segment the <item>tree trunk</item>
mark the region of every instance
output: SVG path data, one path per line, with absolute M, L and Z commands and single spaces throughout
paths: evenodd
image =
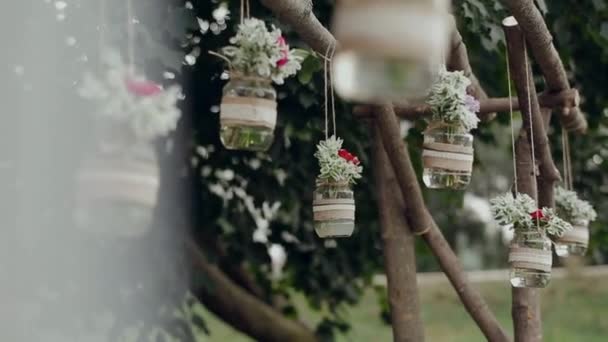
M 549 114 L 545 112 L 545 117 L 541 116 L 540 108 L 536 95 L 532 73 L 525 47 L 524 36 L 514 17 L 508 17 L 503 22 L 508 50 L 509 64 L 513 79 L 519 99 L 523 122 L 516 149 L 517 181 L 517 190 L 537 200 L 538 207 L 553 206 L 553 189 L 555 182 L 560 179 L 559 172 L 554 164 L 545 127 L 548 125 Z M 542 341 L 542 328 L 539 291 L 535 289 L 523 289 L 513 288 L 512 314 L 514 323 L 516 341 Z M 535 161 L 539 163 L 537 172 Z
M 205 286 L 195 291 L 195 296 L 210 310 L 233 327 L 259 341 L 278 342 L 292 341 L 297 342 L 305 342 L 318 341 L 312 330 L 300 323 L 286 317 L 266 303 L 260 300 L 237 285 L 216 266 L 208 262 L 194 241 L 187 240 L 186 247 L 196 269 L 205 275 Z
M 570 88 L 566 72 L 560 57 L 554 46 L 552 37 L 540 12 L 532 0 L 506 0 L 505 3 L 510 12 L 521 25 L 522 29 L 525 33 L 525 38 L 531 51 L 535 58 L 543 73 L 549 92 L 557 93 Z M 572 131 L 579 133 L 584 133 L 587 129 L 587 122 L 583 114 L 577 106 L 568 110 L 560 112 L 560 118 L 563 126 Z
M 388 294 L 394 341 L 403 342 L 417 342 L 424 341 L 424 332 L 420 315 L 419 301 L 416 277 L 416 270 L 414 237 L 410 230 L 405 217 L 405 206 L 402 194 L 394 189 L 398 187 L 396 179 L 383 147 L 380 132 L 373 123 L 369 126 L 373 137 L 373 160 L 375 167 L 375 184 L 377 189 L 384 257 L 384 261 L 388 284 Z
M 509 339 L 483 299 L 476 290 L 472 288 L 459 261 L 441 232 L 436 225 L 425 205 L 417 178 L 410 159 L 408 151 L 400 136 L 398 121 L 391 106 L 384 106 L 378 110 L 375 116 L 381 135 L 384 146 L 397 179 L 400 190 L 405 199 L 406 215 L 414 233 L 422 236 L 437 259 L 443 271 L 450 281 L 470 315 L 475 321 L 488 340 L 493 341 L 508 341 Z

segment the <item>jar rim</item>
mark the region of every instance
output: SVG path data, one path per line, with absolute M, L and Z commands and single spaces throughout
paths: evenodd
M 325 179 L 317 178 L 316 181 L 316 185 L 319 186 L 325 185 L 342 186 L 349 186 L 350 184 L 349 182 L 345 180 L 343 181 L 337 181 L 329 179 Z
M 229 74 L 229 80 L 240 80 L 251 81 L 270 84 L 272 81 L 270 78 L 264 77 L 257 75 L 248 74 L 238 71 L 230 71 Z

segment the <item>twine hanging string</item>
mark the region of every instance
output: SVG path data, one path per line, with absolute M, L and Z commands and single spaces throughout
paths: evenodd
M 562 128 L 562 143 L 563 161 L 564 187 L 568 190 L 573 190 L 573 183 L 572 170 L 570 149 L 569 136 L 567 131 Z
M 329 121 L 330 99 L 331 99 L 332 122 L 333 126 L 333 135 L 336 136 L 336 122 L 335 97 L 333 89 L 333 85 L 331 84 L 332 78 L 332 59 L 335 52 L 335 44 L 330 44 L 326 51 L 325 56 L 323 56 L 324 62 L 324 93 L 325 121 L 325 139 L 327 140 L 329 137 Z
M 514 183 L 515 195 L 516 197 L 518 192 L 517 166 L 516 160 L 515 139 L 515 132 L 513 120 L 513 104 L 511 100 L 512 96 L 511 75 L 509 60 L 509 56 L 508 51 L 506 55 L 507 73 L 508 89 L 510 118 L 511 134 L 512 155 L 514 178 Z M 507 50 L 509 49 L 507 45 Z
M 129 70 L 132 74 L 134 72 L 135 60 L 135 39 L 134 22 L 135 22 L 133 5 L 132 0 L 126 0 L 127 20 L 127 46 Z
M 241 0 L 240 5 L 240 23 L 244 23 L 244 19 L 246 19 L 250 17 L 250 5 L 249 0 Z
M 106 10 L 106 0 L 99 0 L 98 7 L 99 12 L 98 25 L 98 56 L 101 56 L 105 47 L 105 32 Z
M 527 44 L 524 39 L 524 56 L 526 76 L 526 85 L 527 97 L 528 111 L 530 126 L 530 139 L 531 153 L 533 172 L 535 182 L 537 175 L 536 156 L 535 158 L 534 129 L 533 118 L 531 104 L 531 94 L 530 87 L 535 85 L 531 84 L 530 83 L 529 65 L 528 61 L 527 48 Z M 536 218 L 537 228 L 540 232 L 540 218 Z M 537 208 L 539 206 L 537 200 Z

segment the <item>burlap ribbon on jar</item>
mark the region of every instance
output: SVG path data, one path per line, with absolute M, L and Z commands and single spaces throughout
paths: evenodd
M 79 201 L 111 200 L 125 202 L 132 202 L 137 203 L 143 206 L 152 207 L 156 205 L 158 188 L 160 184 L 159 177 L 159 168 L 155 160 L 146 161 L 142 160 L 133 160 L 122 158 L 113 159 L 105 157 L 91 159 L 84 163 L 83 167 L 78 174 L 78 189 L 77 196 Z
M 354 199 L 319 199 L 317 200 L 313 200 L 313 213 L 314 221 L 348 220 L 355 220 L 355 203 Z
M 222 126 L 227 125 L 233 126 L 238 125 L 244 126 L 263 127 L 274 129 L 276 125 L 277 115 L 277 105 L 276 101 L 266 99 L 249 97 L 223 96 L 220 111 L 220 122 Z
M 579 243 L 587 246 L 589 241 L 589 231 L 588 227 L 584 226 L 573 226 L 573 229 L 567 231 L 557 240 L 562 243 Z
M 423 163 L 425 168 L 439 168 L 452 171 L 472 172 L 473 168 L 473 155 L 474 149 L 471 147 L 461 146 L 443 143 L 432 142 L 423 144 L 424 149 L 422 153 Z
M 353 50 L 366 55 L 420 61 L 425 61 L 437 51 L 442 51 L 446 48 L 449 35 L 448 30 L 447 2 L 444 0 L 426 1 L 380 0 L 346 0 L 340 2 L 340 6 L 334 17 L 333 29 L 342 51 Z
M 510 248 L 508 260 L 511 266 L 517 268 L 532 269 L 547 272 L 551 272 L 552 262 L 552 254 L 550 250 L 542 250 L 530 248 L 517 247 Z

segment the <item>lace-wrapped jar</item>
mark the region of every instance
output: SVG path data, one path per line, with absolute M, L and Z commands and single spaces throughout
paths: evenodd
M 509 252 L 510 274 L 510 282 L 513 287 L 542 288 L 547 286 L 551 277 L 552 258 L 551 241 L 544 232 L 536 230 L 521 231 L 516 228 L 514 237 L 511 243 Z
M 470 181 L 473 167 L 473 136 L 459 124 L 453 124 L 442 122 L 431 122 L 424 133 L 424 139 L 422 156 L 423 160 L 423 182 L 428 188 L 435 189 L 453 189 L 458 190 L 466 188 Z
M 96 141 L 95 150 L 82 164 L 77 176 L 75 219 L 77 225 L 84 230 L 116 237 L 133 237 L 142 235 L 149 230 L 153 217 L 153 212 L 156 205 L 159 186 L 159 167 L 152 143 L 138 142 L 121 126 L 106 126 L 101 129 L 100 138 Z
M 326 180 L 317 179 L 317 185 L 313 195 L 313 205 L 314 227 L 318 236 L 322 238 L 348 237 L 352 235 L 355 225 L 355 207 L 354 194 L 348 182 L 334 182 Z
M 257 151 L 266 151 L 272 145 L 277 117 L 276 91 L 271 84 L 271 80 L 258 77 L 253 77 L 236 74 L 231 79 L 224 87 L 220 113 L 220 137 L 223 144 L 227 149 Z
M 448 0 L 355 0 L 340 1 L 334 17 L 333 28 L 336 38 L 340 43 L 340 49 L 334 58 L 333 77 L 337 93 L 344 98 L 364 102 L 405 102 L 405 97 L 419 97 L 425 95 L 435 76 L 436 65 L 440 60 L 439 51 L 446 51 L 449 37 L 448 22 Z
M 566 257 L 570 255 L 584 256 L 587 250 L 589 241 L 589 221 L 585 220 L 580 220 L 571 222 L 573 229 L 565 232 L 561 237 L 557 238 L 555 245 L 555 251 L 558 256 L 562 257 Z

